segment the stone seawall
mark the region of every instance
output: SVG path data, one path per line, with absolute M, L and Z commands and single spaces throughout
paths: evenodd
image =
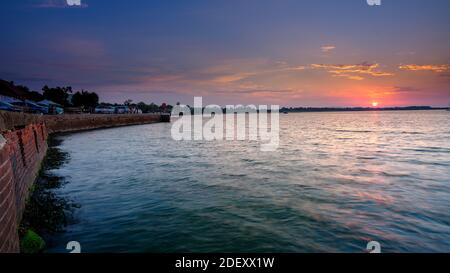
M 159 122 L 163 121 L 162 116 L 158 114 L 126 115 L 91 115 L 88 114 L 84 115 L 69 115 L 47 116 L 44 117 L 47 128 L 48 126 L 49 133 L 73 132 L 74 131 L 86 130 L 102 128 L 107 128 L 121 126 L 145 124 Z
M 49 116 L 32 115 L 20 113 L 0 112 L 0 253 L 16 253 L 20 251 L 18 229 L 30 190 L 35 180 L 47 150 L 47 139 L 49 134 L 54 133 L 70 132 L 130 125 L 135 125 L 170 121 L 170 117 L 156 114 L 130 115 L 71 115 Z

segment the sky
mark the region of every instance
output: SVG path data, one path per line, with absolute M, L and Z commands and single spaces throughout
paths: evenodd
M 446 106 L 450 104 L 450 0 L 382 0 L 380 6 L 369 6 L 365 0 L 111 0 L 81 0 L 81 6 L 69 6 L 65 0 L 1 0 L 0 17 L 0 31 L 2 38 L 0 45 L 0 77 L 39 90 L 44 86 L 71 86 L 77 90 L 83 89 L 97 92 L 104 102 L 122 102 L 128 99 L 135 101 L 192 104 L 194 96 L 202 96 L 205 104 L 277 104 L 283 106 L 371 106 L 374 102 L 381 106 L 398 106 L 417 105 Z

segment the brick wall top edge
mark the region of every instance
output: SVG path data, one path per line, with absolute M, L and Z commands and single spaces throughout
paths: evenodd
M 89 129 L 104 128 L 104 127 L 119 126 L 130 124 L 142 124 L 160 121 L 161 115 L 159 114 L 75 114 L 73 115 L 44 116 L 46 126 L 50 133 L 67 132 L 77 131 Z
M 43 122 L 43 116 L 41 115 L 30 114 L 20 113 L 10 112 L 0 111 L 0 132 L 2 132 L 15 129 L 18 127 L 23 127 L 31 124 L 35 124 Z
M 32 124 L 37 124 L 45 122 L 50 129 L 51 132 L 56 132 L 60 131 L 56 127 L 64 126 L 64 122 L 77 121 L 96 121 L 100 122 L 105 121 L 112 122 L 117 121 L 118 125 L 120 124 L 132 122 L 145 122 L 152 118 L 156 119 L 161 116 L 158 114 L 124 114 L 120 115 L 116 114 L 82 114 L 68 115 L 46 116 L 33 114 L 17 113 L 0 111 L 0 133 L 7 131 L 12 130 Z M 72 128 L 75 130 L 78 128 Z

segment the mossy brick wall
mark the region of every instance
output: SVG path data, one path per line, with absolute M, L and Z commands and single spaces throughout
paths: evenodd
M 0 253 L 16 253 L 20 251 L 19 244 L 18 228 L 23 214 L 30 189 L 37 175 L 42 161 L 47 151 L 47 142 L 48 134 L 55 133 L 105 128 L 128 125 L 135 125 L 170 121 L 170 117 L 155 114 L 141 115 L 70 115 L 46 116 L 4 112 L 0 111 Z
M 0 150 L 0 253 L 19 252 L 18 228 L 26 203 L 30 189 L 38 173 L 42 160 L 46 154 L 47 146 L 47 132 L 45 124 L 43 122 L 36 124 L 31 124 L 15 130 L 11 130 L 7 131 L 2 134 L 2 142 Z

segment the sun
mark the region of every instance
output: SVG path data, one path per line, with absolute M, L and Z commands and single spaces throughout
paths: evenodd
M 377 102 L 372 102 L 372 106 L 374 107 L 378 107 L 379 103 Z

